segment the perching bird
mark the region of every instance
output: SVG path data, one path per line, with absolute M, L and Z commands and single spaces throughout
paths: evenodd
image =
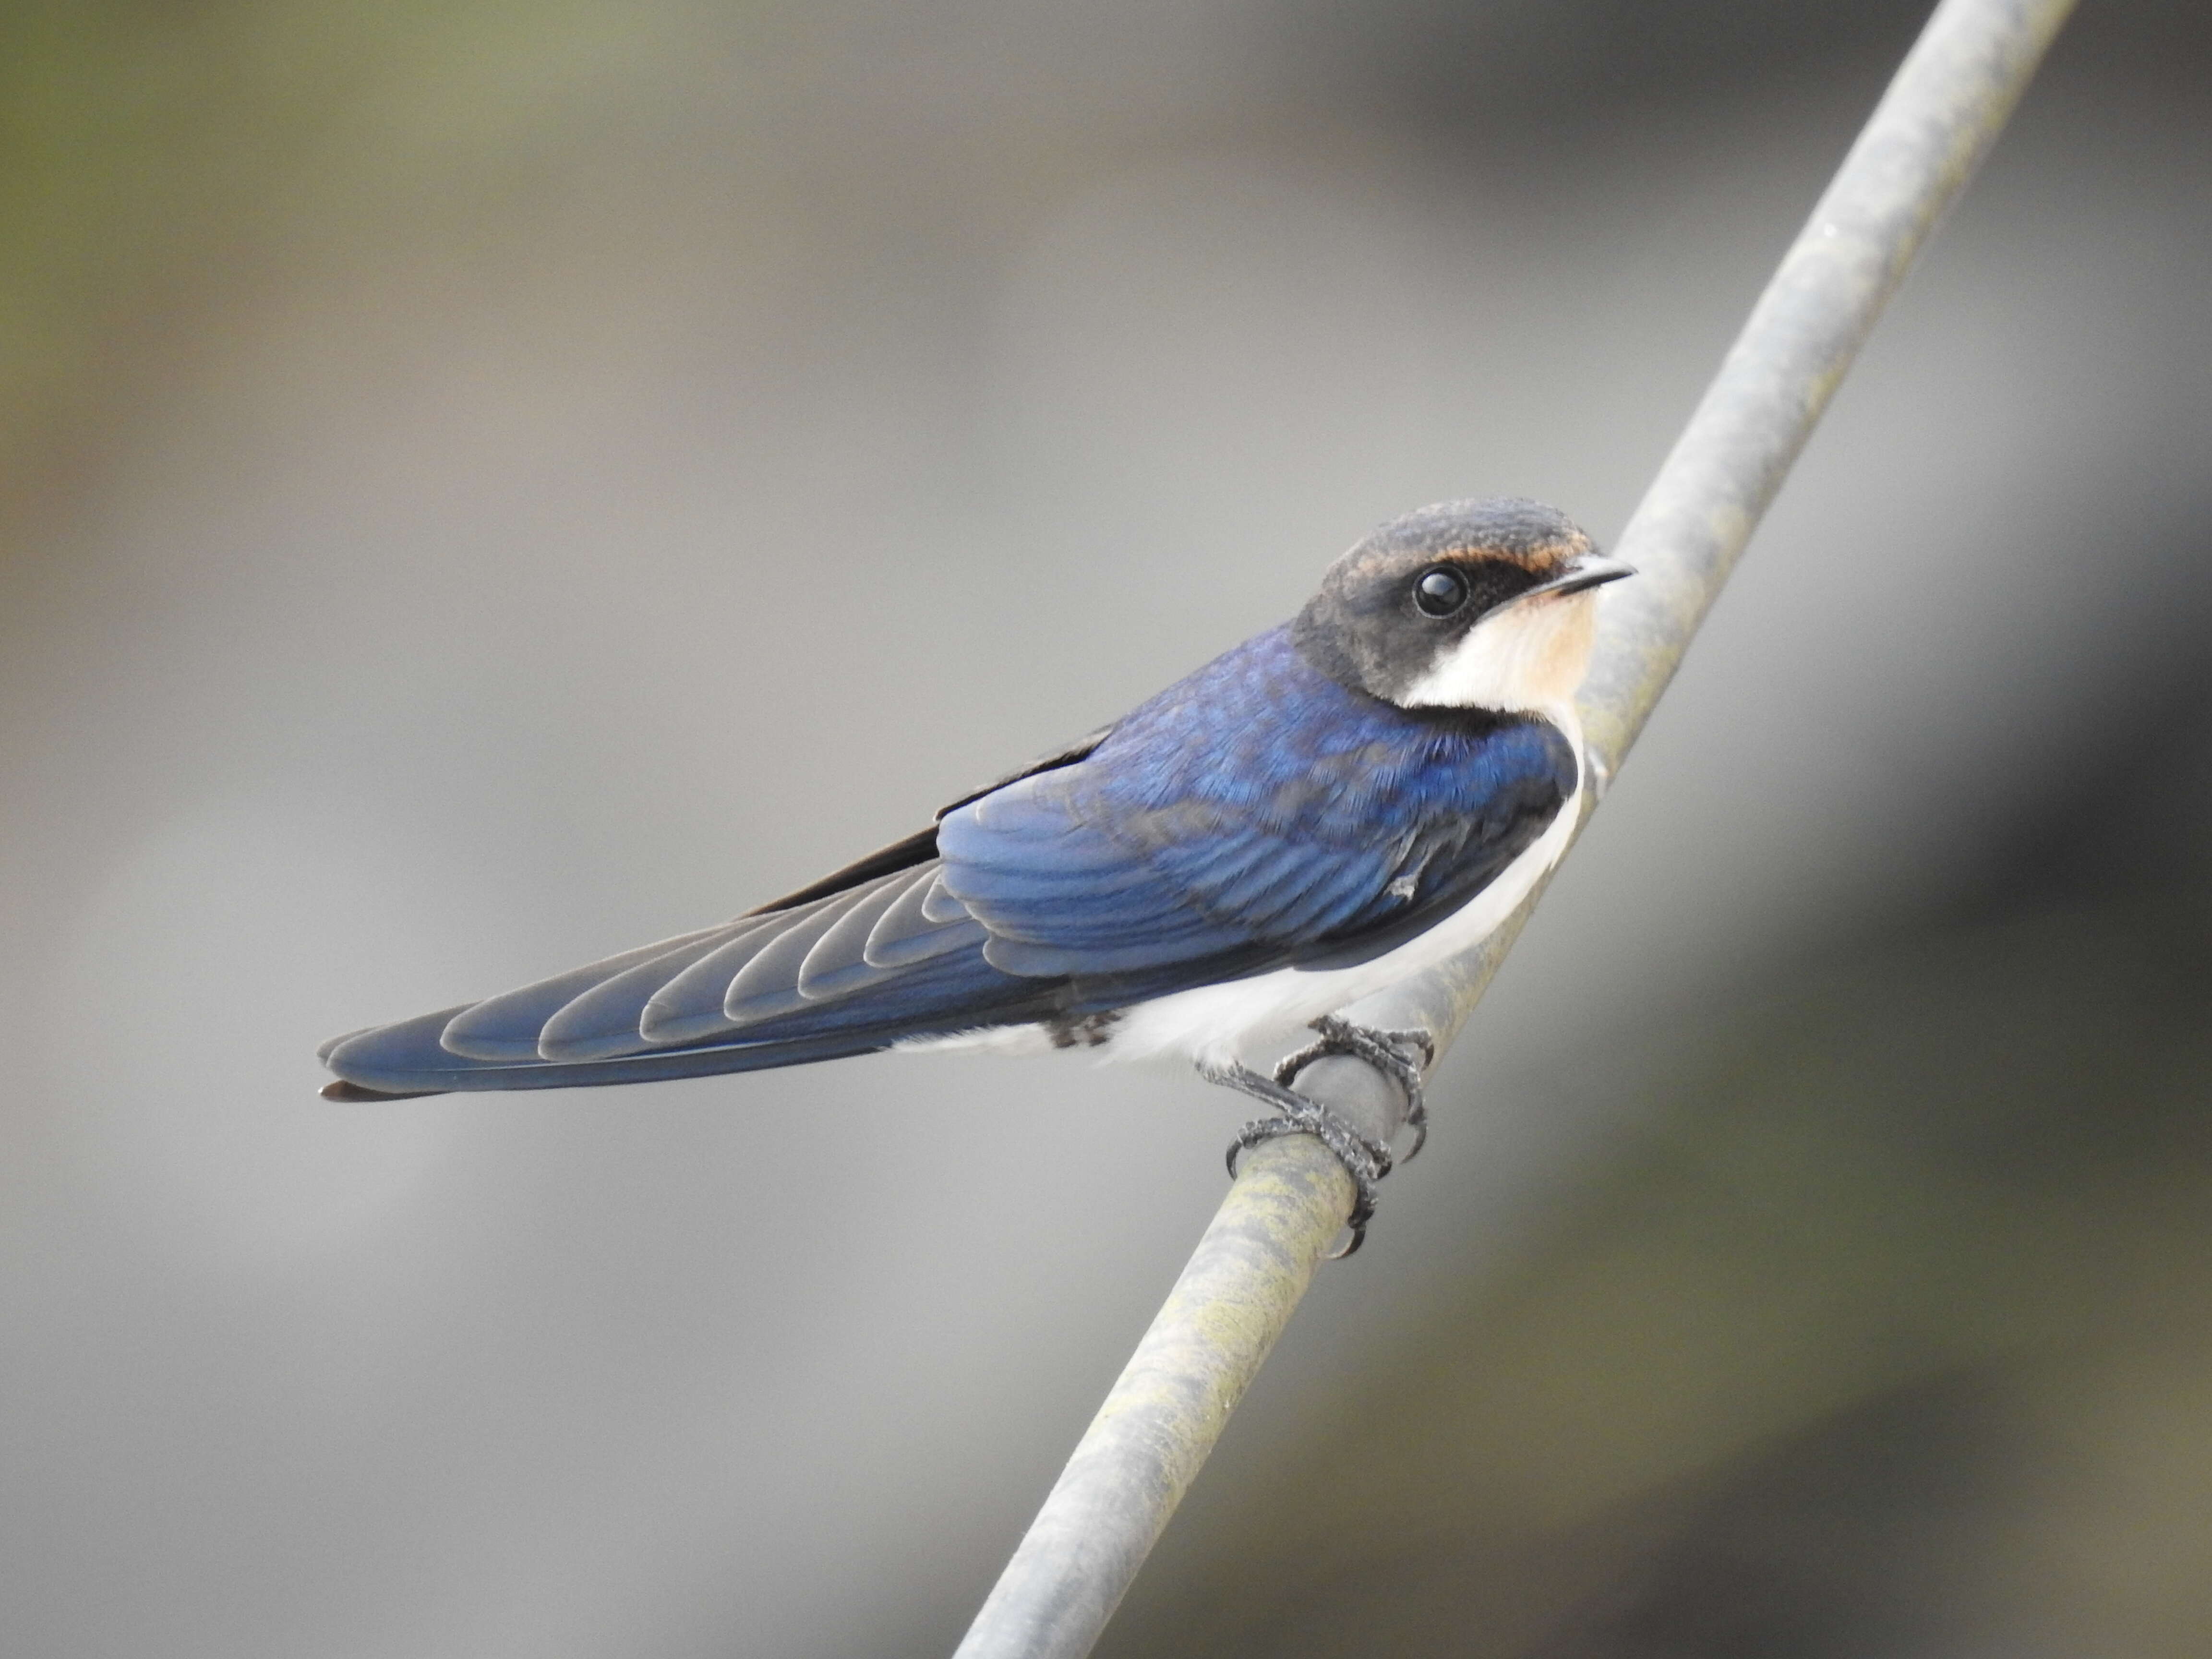
M 1573 697 L 1589 661 L 1597 586 L 1630 574 L 1555 510 L 1526 500 L 1446 502 L 1386 524 L 1337 561 L 1297 618 L 1241 644 L 1114 723 L 943 810 L 930 827 L 735 921 L 637 949 L 496 997 L 337 1038 L 323 1049 L 333 1100 L 622 1083 L 777 1066 L 905 1047 L 1089 1047 L 1112 1059 L 1187 1055 L 1206 1077 L 1267 1099 L 1285 1115 L 1250 1126 L 1239 1145 L 1284 1131 L 1317 1133 L 1346 1161 L 1361 1191 L 1354 1239 L 1389 1155 L 1318 1106 L 1239 1062 L 1245 1047 L 1316 1026 L 1324 1051 L 1357 1053 L 1399 1075 L 1417 1104 L 1420 1063 L 1402 1035 L 1364 1030 L 1329 1015 L 1486 937 L 1561 855 L 1576 819 L 1583 767 Z

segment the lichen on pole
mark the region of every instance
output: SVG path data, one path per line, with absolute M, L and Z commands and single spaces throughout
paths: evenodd
M 1942 0 L 1768 285 L 1614 550 L 1640 572 L 1602 607 L 1597 654 L 1579 702 L 1595 787 L 1584 792 L 1585 816 L 1620 765 L 1812 430 L 1911 261 L 1996 141 L 2074 0 Z M 1223 1206 L 960 1646 L 957 1659 L 1075 1659 L 1090 1650 L 1286 1322 L 1352 1206 L 1352 1181 L 1318 1141 L 1296 1135 L 1266 1142 L 1249 1153 Z M 1467 1020 L 1541 892 L 1478 949 L 1345 1011 L 1363 1024 L 1427 1032 L 1439 1057 Z M 1406 1105 L 1395 1085 L 1359 1060 L 1340 1055 L 1317 1060 L 1297 1075 L 1297 1086 L 1373 1134 L 1399 1128 Z

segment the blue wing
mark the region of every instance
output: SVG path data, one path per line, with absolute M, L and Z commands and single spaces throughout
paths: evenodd
M 1081 763 L 1021 779 L 950 814 L 938 828 L 944 885 L 987 931 L 984 958 L 1010 973 L 1091 979 L 1141 973 L 1151 981 L 1209 982 L 1228 957 L 1265 967 L 1358 960 L 1419 931 L 1478 892 L 1540 834 L 1576 787 L 1576 758 L 1565 736 L 1543 720 L 1476 711 L 1406 711 L 1347 690 L 1310 669 L 1279 629 L 1249 643 L 1132 714 Z
M 325 1048 L 325 1061 L 359 1094 L 562 1086 L 787 1065 L 991 1025 L 1054 1023 L 1277 966 L 1331 965 L 1376 955 L 1466 902 L 1532 842 L 1575 788 L 1577 758 L 1559 730 L 1536 719 L 1462 711 L 1408 712 L 1342 688 L 1304 663 L 1280 629 L 1246 643 L 1100 733 L 948 810 L 937 825 L 760 910 L 475 1004 L 343 1037 Z

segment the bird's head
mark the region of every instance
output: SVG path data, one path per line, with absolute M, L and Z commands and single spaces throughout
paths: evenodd
M 1629 566 L 1599 556 L 1588 537 L 1560 513 L 1534 501 L 1506 498 L 1448 502 L 1422 509 L 1381 526 L 1336 562 L 1293 625 L 1293 639 L 1306 660 L 1341 684 L 1405 707 L 1482 708 L 1504 710 L 1553 711 L 1570 702 L 1588 667 L 1594 635 L 1595 587 L 1633 573 Z

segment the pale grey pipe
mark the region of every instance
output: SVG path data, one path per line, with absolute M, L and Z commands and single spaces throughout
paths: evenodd
M 1580 699 L 1593 787 L 1584 793 L 1585 818 L 1630 748 L 1853 358 L 1916 254 L 1995 141 L 2067 15 L 2073 0 L 1942 0 L 1768 287 L 1613 550 L 1641 573 L 1607 593 L 1595 666 Z M 1255 1148 L 1176 1286 L 1085 1435 L 957 1651 L 957 1659 L 1073 1659 L 1088 1653 L 1280 1331 L 1350 1209 L 1351 1182 L 1332 1156 L 1308 1137 L 1286 1137 Z M 1464 1024 L 1540 892 L 1483 947 L 1346 1011 L 1365 1025 L 1427 1031 L 1440 1054 Z M 1395 1087 L 1359 1061 L 1332 1057 L 1301 1073 L 1298 1086 L 1371 1129 L 1396 1128 L 1404 1108 Z

